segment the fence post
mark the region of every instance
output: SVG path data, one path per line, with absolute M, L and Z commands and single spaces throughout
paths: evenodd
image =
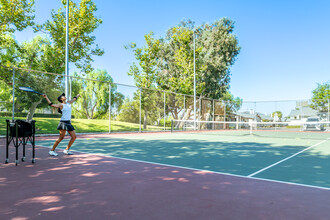
M 212 121 L 214 122 L 215 120 L 215 101 L 216 100 L 212 99 L 212 109 L 213 107 L 212 112 Z M 212 127 L 213 131 L 215 128 L 215 123 L 212 123 L 213 124 Z
M 215 103 L 214 99 L 212 99 L 213 105 L 212 103 L 213 107 L 213 108 L 212 112 L 213 110 L 212 114 L 213 116 L 212 120 L 215 121 Z
M 166 131 L 166 123 L 165 119 L 166 113 L 166 93 L 164 90 L 164 131 Z
M 13 98 L 12 111 L 12 120 L 16 119 L 15 118 L 15 68 L 13 68 L 13 89 L 12 94 Z
M 140 103 L 139 116 L 139 132 L 141 132 L 141 119 L 142 109 L 141 111 L 142 107 L 142 103 L 141 98 L 142 100 L 141 96 L 142 98 L 142 88 L 140 88 L 140 92 L 139 99 Z
M 256 103 L 257 102 L 254 102 L 254 121 L 257 122 L 257 115 L 256 108 L 257 110 Z
M 226 101 L 223 102 L 224 106 L 224 123 L 226 120 Z
M 111 97 L 111 92 L 112 88 L 111 83 L 110 81 L 109 88 L 109 133 L 111 133 L 111 104 L 112 106 Z
M 198 120 L 200 121 L 204 120 L 201 118 L 203 117 L 202 114 L 202 96 L 200 96 L 199 99 L 199 116 Z
M 329 123 L 330 119 L 330 99 L 328 99 L 328 115 L 327 120 Z

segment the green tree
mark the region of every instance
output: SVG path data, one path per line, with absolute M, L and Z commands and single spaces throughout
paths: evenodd
M 135 123 L 139 123 L 139 101 L 134 99 L 126 98 L 123 103 L 120 111 L 118 115 L 117 116 L 116 120 L 126 122 Z
M 0 0 L 0 65 L 7 66 L 11 66 L 15 65 L 18 57 L 17 54 L 17 49 L 19 49 L 18 43 L 15 41 L 14 36 L 15 31 L 21 31 L 30 26 L 34 26 L 34 0 Z M 8 71 L 7 69 L 0 69 L 0 80 L 11 81 L 12 71 Z
M 109 105 L 109 87 L 110 83 L 112 84 L 111 99 L 112 107 L 120 108 L 122 104 L 123 94 L 116 92 L 117 87 L 113 84 L 113 80 L 109 74 L 104 70 L 94 70 L 94 71 L 87 73 L 87 78 L 93 80 L 76 79 L 74 78 L 72 82 L 72 90 L 74 95 L 79 93 L 82 96 L 78 100 L 76 105 L 73 106 L 73 114 L 78 117 L 89 118 L 87 119 L 103 118 L 108 115 Z M 76 72 L 74 76 L 79 76 Z
M 235 60 L 241 49 L 238 43 L 237 37 L 233 34 L 234 28 L 234 22 L 227 18 L 223 18 L 209 25 L 207 24 L 203 25 L 198 29 L 202 29 L 201 34 L 199 38 L 200 46 L 202 50 L 199 58 L 205 67 L 206 68 L 202 73 L 199 83 L 204 83 L 202 90 L 200 94 L 207 97 L 216 99 L 223 98 L 224 94 L 229 90 L 230 76 L 230 67 L 234 64 Z
M 233 33 L 234 27 L 234 22 L 227 18 L 224 18 L 209 25 L 206 24 L 195 28 L 194 22 L 189 20 L 183 21 L 177 26 L 173 27 L 168 30 L 166 38 L 162 41 L 161 48 L 159 55 L 159 78 L 157 78 L 157 83 L 161 88 L 175 92 L 186 94 L 193 94 L 193 81 L 194 73 L 193 69 L 194 57 L 194 32 L 196 36 L 195 44 L 196 68 L 196 91 L 198 96 L 219 99 L 228 91 L 230 80 L 230 68 L 234 63 L 236 58 L 239 53 L 240 49 L 237 38 Z
M 322 84 L 317 83 L 317 88 L 312 91 L 313 94 L 312 98 L 312 102 L 311 107 L 322 112 L 327 112 L 329 107 L 330 93 L 330 83 L 329 81 Z
M 196 71 L 196 81 L 197 105 L 203 97 L 229 100 L 235 103 L 230 109 L 234 109 L 239 106 L 240 100 L 232 95 L 228 96 L 230 79 L 230 67 L 233 65 L 240 50 L 236 36 L 233 34 L 234 26 L 234 22 L 227 18 L 223 18 L 209 25 L 205 24 L 195 28 L 194 22 L 188 20 L 184 20 L 178 25 L 169 29 L 165 38 L 160 38 L 154 56 L 149 56 L 148 63 L 157 64 L 152 73 L 143 78 L 146 82 L 144 83 L 145 87 L 156 84 L 158 89 L 167 90 L 178 93 L 193 95 L 194 91 L 194 34 L 196 37 L 195 41 Z M 168 102 L 166 107 L 166 111 L 171 113 L 174 118 L 178 118 L 179 113 L 183 110 L 183 96 L 177 95 Z M 144 64 L 140 62 L 139 67 L 134 64 L 129 75 L 135 75 Z M 192 112 L 193 102 L 186 112 L 184 118 L 189 118 Z M 151 48 L 146 39 L 146 48 Z M 135 77 L 135 81 L 139 82 L 140 78 Z M 140 57 L 136 56 L 136 60 L 142 60 Z M 200 112 L 201 116 L 207 112 Z M 153 38 L 153 41 L 157 40 Z
M 4 108 L 9 109 L 11 106 L 10 102 L 12 101 L 12 96 L 11 94 L 12 90 L 10 86 L 5 82 L 4 81 L 0 81 L 0 107 Z
M 59 73 L 64 73 L 65 65 L 65 12 L 64 8 L 60 8 L 57 12 L 52 11 L 52 19 L 45 22 L 44 24 L 35 26 L 35 30 L 49 34 L 49 38 L 37 36 L 30 42 L 26 42 L 19 44 L 12 40 L 11 45 L 17 44 L 10 50 L 6 48 L 6 54 L 2 53 L 1 58 L 1 62 L 7 65 L 16 65 L 28 69 Z M 101 56 L 103 52 L 95 43 L 95 36 L 92 35 L 93 31 L 102 23 L 102 20 L 97 18 L 94 14 L 97 9 L 95 4 L 90 0 L 81 0 L 80 4 L 78 5 L 70 1 L 70 40 L 69 38 L 70 48 L 69 61 L 75 63 L 76 67 L 87 72 L 92 70 L 91 64 L 93 60 L 93 55 Z M 63 84 L 59 77 L 55 77 L 50 75 L 42 75 L 36 76 L 33 71 L 21 71 L 18 79 L 18 83 L 23 82 L 30 84 L 34 89 L 45 92 L 52 97 L 59 93 L 59 89 L 63 91 Z M 32 118 L 35 110 L 39 104 L 44 105 L 48 104 L 39 96 L 25 93 L 25 95 L 19 100 L 23 105 L 25 109 L 29 109 L 28 119 Z M 8 81 L 13 73 L 3 71 L 4 74 L 0 77 Z
M 46 62 L 45 60 L 49 53 L 51 53 L 53 49 L 50 40 L 44 37 L 37 36 L 29 42 L 24 42 L 20 45 L 18 65 L 26 69 L 27 70 L 19 69 L 15 69 L 16 83 L 16 88 L 20 86 L 27 86 L 31 87 L 37 91 L 43 92 L 48 94 L 50 98 L 55 98 L 56 94 L 58 94 L 61 87 L 62 79 L 64 78 L 55 75 L 47 74 L 30 70 L 35 69 L 46 70 L 42 67 L 46 66 Z M 16 101 L 25 109 L 30 110 L 27 116 L 27 120 L 31 120 L 37 107 L 48 107 L 47 102 L 39 95 L 33 93 L 29 93 L 21 91 L 16 89 Z
M 274 112 L 273 112 L 271 116 L 274 118 L 277 114 L 278 119 L 282 119 L 283 115 L 284 114 L 280 111 L 276 111 Z
M 226 115 L 232 115 L 232 113 L 238 112 L 242 105 L 243 101 L 243 100 L 238 97 L 233 97 L 235 96 L 228 91 L 226 93 L 222 94 L 222 100 L 224 100 L 226 104 Z
M 96 38 L 92 34 L 99 25 L 102 24 L 102 19 L 96 17 L 95 13 L 97 10 L 96 4 L 90 0 L 82 0 L 78 5 L 71 1 L 69 3 L 70 16 L 69 17 L 69 61 L 75 64 L 77 68 L 82 70 L 82 72 L 89 72 L 93 70 L 92 66 L 93 56 L 101 56 L 105 53 L 95 43 Z M 50 37 L 54 49 L 53 53 L 49 54 L 48 60 L 54 59 L 57 62 L 52 62 L 53 72 L 63 73 L 65 68 L 65 54 L 66 30 L 65 25 L 66 21 L 65 6 L 57 11 L 53 10 L 51 14 L 52 19 L 45 22 L 44 24 L 36 26 L 35 31 L 39 31 L 47 33 Z M 61 2 L 65 4 L 66 0 Z
M 34 0 L 0 0 L 0 43 L 2 47 L 6 39 L 6 34 L 10 33 L 14 33 L 16 30 L 21 31 L 27 27 L 34 25 L 34 7 L 33 9 L 34 4 Z
M 161 39 L 161 47 L 158 54 L 158 67 L 159 67 L 156 81 L 159 88 L 165 90 L 175 92 L 175 93 L 190 94 L 190 95 L 194 93 L 193 87 L 194 75 L 194 54 L 193 35 L 194 23 L 189 20 L 187 21 L 183 21 L 177 26 L 170 28 L 167 32 L 165 39 Z M 171 115 L 174 119 L 178 119 L 181 112 L 184 111 L 184 95 L 167 94 L 166 113 Z M 198 82 L 201 74 L 200 74 L 205 68 L 200 61 L 199 56 L 201 49 L 197 46 L 195 51 L 196 57 L 196 76 Z M 184 119 L 189 118 L 192 112 L 193 104 L 192 105 L 188 105 L 188 109 L 185 113 Z M 201 91 L 202 83 L 196 85 L 196 91 Z
M 134 62 L 131 66 L 128 75 L 133 76 L 135 81 L 135 85 L 141 88 L 155 89 L 155 85 L 157 65 L 157 56 L 159 49 L 160 44 L 160 40 L 153 38 L 153 33 L 151 32 L 145 36 L 146 45 L 141 48 L 137 48 L 135 43 L 129 44 L 131 45 L 124 47 L 127 49 L 131 49 L 134 53 L 135 58 L 138 62 L 137 66 Z M 148 116 L 155 113 L 151 111 L 154 110 L 155 103 L 154 100 L 158 98 L 157 94 L 153 91 L 145 89 L 143 89 L 137 92 L 141 92 L 141 106 L 144 112 L 143 113 L 144 117 L 143 122 L 143 128 L 146 129 L 148 122 Z M 135 97 L 136 101 L 140 96 L 136 92 Z
M 4 47 L 0 48 L 0 81 L 4 81 L 7 83 L 12 82 L 12 78 L 13 74 L 12 68 L 8 68 L 11 66 L 15 66 L 17 62 L 18 58 L 18 45 L 16 41 L 14 40 L 13 36 L 8 34 L 9 35 L 3 35 L 8 39 L 4 40 Z

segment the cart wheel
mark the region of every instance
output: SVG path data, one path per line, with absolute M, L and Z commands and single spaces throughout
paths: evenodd
M 34 164 L 35 163 L 35 159 L 32 159 L 32 163 Z
M 21 160 L 24 162 L 25 161 L 25 157 L 24 156 Z
M 6 159 L 5 162 L 5 164 L 8 164 L 9 163 L 9 159 Z

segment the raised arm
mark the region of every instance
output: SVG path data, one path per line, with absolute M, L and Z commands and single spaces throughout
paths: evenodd
M 68 101 L 66 101 L 70 104 L 71 104 L 77 100 L 80 96 L 80 94 L 76 95 L 75 98 L 74 96 L 72 100 Z
M 61 104 L 53 104 L 49 99 L 46 94 L 41 95 L 46 99 L 49 105 L 49 106 L 62 109 L 63 107 L 63 105 Z

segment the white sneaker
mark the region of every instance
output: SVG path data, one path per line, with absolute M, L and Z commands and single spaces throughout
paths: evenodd
M 63 153 L 67 155 L 73 155 L 73 153 L 69 150 L 63 150 Z
M 54 151 L 49 151 L 49 155 L 54 156 L 58 156 L 58 154 Z

